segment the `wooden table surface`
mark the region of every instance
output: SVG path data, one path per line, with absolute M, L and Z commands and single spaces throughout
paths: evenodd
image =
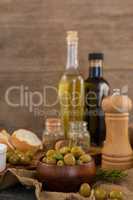
M 27 188 L 25 188 L 25 187 L 21 185 L 17 185 L 17 186 L 1 191 L 0 192 L 0 200 L 8 200 L 6 199 L 11 200 L 36 200 L 36 199 L 35 195 L 34 190 Z

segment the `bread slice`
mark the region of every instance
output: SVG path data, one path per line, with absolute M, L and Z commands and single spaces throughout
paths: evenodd
M 24 129 L 20 129 L 15 131 L 14 132 L 11 137 L 11 142 L 16 149 L 21 151 L 24 152 L 31 151 L 35 152 L 42 148 L 42 143 L 40 139 L 32 132 L 28 130 Z
M 4 129 L 0 131 L 0 143 L 2 144 L 6 144 L 9 150 L 10 149 L 14 149 L 14 148 L 10 141 L 10 137 L 11 137 L 9 133 L 5 130 Z

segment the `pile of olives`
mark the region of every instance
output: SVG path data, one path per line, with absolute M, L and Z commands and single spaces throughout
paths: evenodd
M 107 192 L 106 190 L 101 187 L 98 187 L 94 189 L 91 189 L 90 185 L 87 183 L 83 183 L 85 184 L 82 184 L 79 191 L 80 195 L 84 196 L 85 197 L 90 197 L 92 195 L 94 196 L 96 200 L 123 200 L 123 193 L 120 191 L 116 190 L 110 191 L 112 192 Z
M 7 154 L 7 163 L 9 163 L 13 165 L 27 165 L 31 164 L 32 159 L 33 161 L 33 156 L 34 156 L 32 152 L 30 151 L 25 152 L 27 153 L 20 152 L 22 151 L 14 150 L 15 151 L 11 150 L 13 151 L 8 151 Z
M 87 163 L 91 161 L 92 159 L 90 155 L 85 153 L 81 147 L 79 146 L 75 146 L 70 148 L 69 146 L 64 146 L 66 147 L 63 147 L 58 150 L 53 150 L 55 149 L 48 150 L 45 156 L 43 157 L 42 162 L 45 163 L 53 165 L 62 166 L 66 165 L 69 166 L 79 165 Z

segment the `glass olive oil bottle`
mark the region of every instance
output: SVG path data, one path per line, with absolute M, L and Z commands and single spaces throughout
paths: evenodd
M 90 133 L 91 137 L 91 141 L 92 145 L 98 146 L 102 146 L 103 142 L 105 139 L 106 130 L 105 127 L 104 113 L 102 110 L 101 105 L 103 98 L 109 95 L 109 85 L 107 81 L 103 78 L 103 63 L 104 55 L 101 53 L 92 53 L 90 54 L 89 55 L 89 76 L 85 81 L 85 120 L 87 121 L 88 125 L 88 129 Z
M 63 123 L 65 136 L 67 137 L 69 126 L 69 122 L 72 121 L 81 121 L 83 120 L 84 110 L 84 81 L 82 77 L 79 72 L 78 67 L 78 57 L 77 59 L 78 51 L 78 37 L 77 32 L 73 31 L 68 31 L 67 36 L 67 40 L 68 50 L 67 55 L 68 53 L 67 59 L 67 63 L 65 71 L 59 83 L 59 94 L 60 108 L 62 123 Z

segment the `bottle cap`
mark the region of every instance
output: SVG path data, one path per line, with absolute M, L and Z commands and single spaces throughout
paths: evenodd
M 104 54 L 102 53 L 90 53 L 88 56 L 88 60 L 103 60 L 104 58 Z
M 60 118 L 48 118 L 46 121 L 46 125 L 49 126 L 61 126 L 61 122 Z
M 0 144 L 0 154 L 8 152 L 7 151 L 7 145 L 4 144 Z

